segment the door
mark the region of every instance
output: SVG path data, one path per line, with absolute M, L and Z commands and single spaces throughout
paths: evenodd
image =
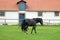
M 19 14 L 19 23 L 20 25 L 25 18 L 25 14 L 21 14 L 23 13 Z

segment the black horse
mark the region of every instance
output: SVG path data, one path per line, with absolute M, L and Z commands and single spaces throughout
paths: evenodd
M 36 23 L 40 23 L 43 27 L 43 19 L 41 18 L 34 18 L 32 19 L 36 21 Z
M 26 34 L 28 27 L 28 26 L 32 26 L 32 28 L 31 32 L 32 34 L 33 30 L 34 30 L 36 34 L 36 21 L 32 19 L 24 19 L 21 25 L 22 32 L 23 30 Z

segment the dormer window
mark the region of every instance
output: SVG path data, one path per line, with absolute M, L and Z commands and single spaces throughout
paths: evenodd
M 22 0 L 18 2 L 17 2 L 19 9 L 19 11 L 25 11 L 26 7 L 26 2 Z

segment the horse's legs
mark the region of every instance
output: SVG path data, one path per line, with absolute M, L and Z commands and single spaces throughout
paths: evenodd
M 25 30 L 27 31 L 28 27 L 29 26 L 25 26 Z
M 28 26 L 25 26 L 24 31 L 27 35 L 28 33 L 27 32 Z
M 36 27 L 34 25 L 31 32 L 32 35 L 33 30 L 34 30 L 36 34 Z
M 34 26 L 34 30 L 36 34 L 36 26 Z

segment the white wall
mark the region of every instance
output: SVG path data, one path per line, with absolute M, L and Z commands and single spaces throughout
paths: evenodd
M 18 22 L 19 16 L 18 12 L 14 12 L 16 11 L 12 12 L 5 12 L 5 17 L 7 20 L 5 21 L 9 24 L 18 24 L 19 20 Z
M 6 19 L 18 19 L 18 12 L 5 12 Z
M 27 19 L 37 18 L 37 12 L 26 12 L 25 17 Z
M 54 19 L 60 19 L 60 13 L 59 11 L 59 16 L 54 16 Z
M 24 11 L 24 12 L 19 11 L 19 12 L 14 11 L 14 12 L 8 11 L 8 12 L 5 12 L 5 16 L 4 17 L 0 17 L 0 18 L 2 18 L 2 19 L 7 19 L 6 21 L 8 24 L 18 24 L 19 23 L 19 20 L 18 19 L 19 19 L 19 13 L 25 13 L 25 17 L 26 19 L 32 19 L 32 18 L 43 18 L 43 19 L 57 19 L 57 20 L 53 20 L 52 22 L 51 20 L 42 20 L 47 23 L 50 22 L 50 23 L 60 23 L 60 20 L 58 20 L 58 19 L 60 19 L 60 13 L 59 13 L 59 16 L 57 17 L 54 16 L 54 12 L 43 12 L 43 16 L 38 16 L 38 12 L 33 12 L 33 11 Z M 2 21 L 5 22 L 5 20 Z M 1 20 L 0 21 L 2 22 Z M 13 19 L 15 19 L 13 20 Z M 9 20 L 8 19 L 9 19 Z
M 58 17 L 55 16 L 54 12 L 43 12 L 43 19 L 47 19 L 43 21 L 47 23 L 54 23 L 55 24 L 55 23 L 60 23 L 60 12 Z M 48 19 L 48 20 L 47 20 Z
M 55 16 L 54 12 L 43 12 L 43 19 L 60 19 L 60 13 L 59 11 L 59 16 Z
M 54 17 L 54 12 L 43 12 L 43 19 L 53 19 Z

